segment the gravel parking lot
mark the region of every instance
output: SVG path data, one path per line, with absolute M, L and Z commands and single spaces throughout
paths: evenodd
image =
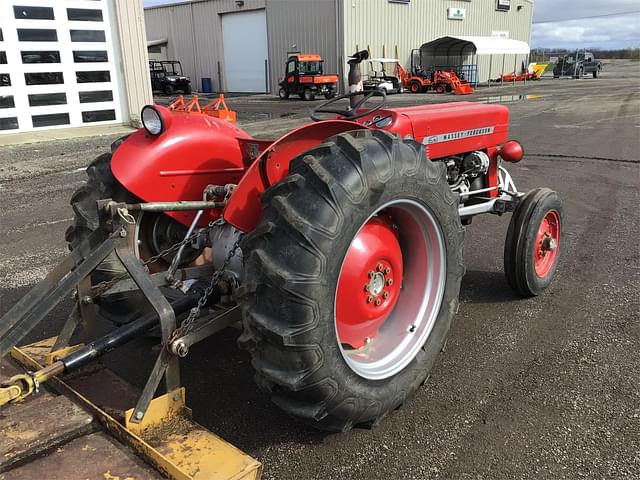
M 511 137 L 522 142 L 527 156 L 510 170 L 520 191 L 543 185 L 558 191 L 565 203 L 566 240 L 559 277 L 543 296 L 522 301 L 511 293 L 503 276 L 502 253 L 509 217 L 479 217 L 466 229 L 465 256 L 467 271 L 462 284 L 461 305 L 446 348 L 437 361 L 430 379 L 415 397 L 373 430 L 357 430 L 337 435 L 320 434 L 288 418 L 254 385 L 248 356 L 234 345 L 239 332 L 231 328 L 193 348 L 181 369 L 195 419 L 264 463 L 264 479 L 640 479 L 640 211 L 640 64 L 620 61 L 608 63 L 600 79 L 543 80 L 525 85 L 485 88 L 468 97 L 428 94 L 390 96 L 389 105 L 410 105 L 443 101 L 478 101 L 506 103 L 511 109 Z M 53 266 L 65 251 L 64 232 L 72 217 L 68 199 L 84 178 L 83 166 L 107 148 L 114 136 L 104 136 L 0 147 L 0 311 L 1 315 Z M 283 101 L 266 96 L 228 98 L 228 105 L 237 111 L 241 126 L 260 138 L 275 135 L 301 123 L 312 104 L 298 100 Z M 150 339 L 140 339 L 105 360 L 127 380 L 142 386 L 156 354 L 149 355 Z M 51 333 L 60 322 L 62 312 L 54 312 L 50 321 L 32 334 L 34 338 Z

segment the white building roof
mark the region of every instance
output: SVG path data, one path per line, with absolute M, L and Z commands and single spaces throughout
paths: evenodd
M 530 47 L 526 42 L 499 37 L 481 36 L 445 36 L 422 45 L 421 50 L 422 54 L 437 56 L 460 56 L 470 54 L 486 55 L 497 54 L 530 54 Z

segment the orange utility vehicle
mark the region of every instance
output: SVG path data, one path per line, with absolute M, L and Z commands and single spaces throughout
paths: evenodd
M 316 95 L 320 94 L 324 95 L 326 99 L 331 99 L 336 95 L 337 85 L 339 78 L 337 74 L 324 74 L 323 69 L 323 61 L 320 55 L 316 54 L 312 54 L 294 53 L 289 55 L 286 65 L 286 73 L 284 78 L 280 82 L 279 97 L 286 100 L 292 94 L 298 94 L 302 100 L 314 100 Z

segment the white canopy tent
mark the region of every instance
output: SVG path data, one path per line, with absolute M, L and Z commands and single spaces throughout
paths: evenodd
M 505 64 L 507 57 L 513 56 L 514 64 L 513 71 L 517 70 L 518 59 L 522 60 L 527 66 L 530 48 L 527 42 L 500 37 L 478 36 L 445 36 L 423 44 L 420 49 L 420 64 L 424 67 L 439 66 L 458 67 L 463 65 L 475 67 L 476 84 L 480 79 L 480 74 L 477 67 L 480 62 L 483 68 L 488 66 L 488 71 L 482 77 L 489 80 L 493 74 L 494 58 L 496 58 L 496 62 L 502 62 L 502 69 L 501 73 L 505 73 Z M 479 56 L 484 57 L 485 61 L 479 62 Z

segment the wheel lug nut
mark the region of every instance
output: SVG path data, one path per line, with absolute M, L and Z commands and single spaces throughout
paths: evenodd
M 373 271 L 369 271 L 368 273 L 368 277 L 371 278 L 373 278 L 374 274 L 374 272 Z
M 373 297 L 370 295 L 368 296 L 367 297 L 366 302 L 369 303 L 371 303 L 373 301 Z
M 376 306 L 380 306 L 382 302 L 381 301 L 379 298 L 375 300 L 375 304 Z
M 384 274 L 386 275 L 390 273 L 391 269 L 388 267 L 384 269 Z
M 383 298 L 385 298 L 385 299 L 389 297 L 389 292 L 385 291 L 383 293 Z
M 393 280 L 391 279 L 387 279 L 386 284 L 389 286 L 393 285 Z
M 383 268 L 384 268 L 382 264 L 380 262 L 377 266 L 377 270 L 381 272 L 382 270 L 383 272 Z
M 369 291 L 369 286 L 370 285 L 366 284 L 364 286 L 364 291 L 367 292 Z

